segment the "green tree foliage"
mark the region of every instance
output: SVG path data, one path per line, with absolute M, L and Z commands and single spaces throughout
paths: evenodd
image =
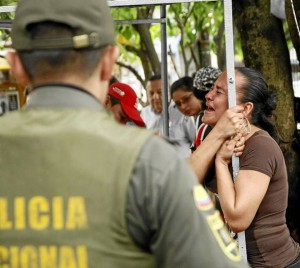
M 168 12 L 168 36 L 180 36 L 180 42 L 179 40 L 180 50 L 183 58 L 184 66 L 184 75 L 189 75 L 189 68 L 192 63 L 195 67 L 195 69 L 199 69 L 203 65 L 210 65 L 210 59 L 204 59 L 203 55 L 208 52 L 212 51 L 216 52 L 217 48 L 212 40 L 212 37 L 217 35 L 223 18 L 222 14 L 223 10 L 221 2 L 217 1 L 218 2 L 198 2 L 175 4 L 170 5 Z M 206 43 L 206 46 L 202 45 Z
M 217 47 L 213 41 L 213 37 L 218 35 L 218 32 L 223 19 L 223 10 L 221 1 L 214 2 L 196 2 L 167 5 L 167 32 L 169 37 L 174 36 L 180 36 L 180 51 L 183 59 L 184 71 L 178 74 L 180 76 L 189 74 L 190 67 L 194 65 L 194 69 L 199 69 L 202 65 L 201 50 L 203 50 L 201 44 L 204 40 L 208 45 L 208 49 L 217 52 Z M 140 19 L 144 20 L 151 19 L 160 19 L 159 7 L 149 7 L 112 9 L 112 13 L 117 25 L 116 26 L 117 42 L 120 46 L 120 50 L 122 55 L 119 60 L 119 65 L 132 69 L 132 62 L 139 62 L 143 65 L 144 75 L 140 74 L 138 78 L 143 85 L 152 73 L 160 72 L 160 63 L 157 56 L 153 55 L 154 47 L 154 40 L 161 37 L 161 28 L 159 22 L 147 24 L 130 24 L 133 20 Z M 125 22 L 120 23 L 120 20 L 127 20 L 129 24 Z M 169 55 L 172 56 L 172 52 L 169 47 Z M 146 38 L 150 36 L 151 40 Z M 147 53 L 150 54 L 148 58 Z
M 5 45 L 5 43 L 9 40 L 10 36 L 10 30 L 8 29 L 0 29 L 0 49 L 3 49 Z M 2 12 L 4 13 L 0 13 L 0 22 L 7 24 L 8 26 L 11 24 L 11 20 L 12 20 L 14 16 L 14 12 Z M 16 6 L 17 1 L 7 0 L 0 0 L 0 6 Z

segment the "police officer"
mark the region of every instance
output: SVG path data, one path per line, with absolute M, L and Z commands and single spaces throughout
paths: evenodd
M 246 267 L 237 251 L 236 243 L 232 240 L 203 188 L 197 184 L 196 176 L 186 162 L 177 156 L 173 147 L 151 132 L 135 127 L 128 128 L 117 123 L 103 108 L 109 82 L 118 51 L 114 43 L 114 29 L 110 11 L 105 0 L 21 0 L 17 8 L 12 30 L 12 45 L 15 50 L 8 53 L 7 58 L 18 81 L 32 88 L 26 107 L 20 111 L 8 114 L 0 119 L 0 242 L 0 267 L 78 267 L 82 268 L 147 267 Z

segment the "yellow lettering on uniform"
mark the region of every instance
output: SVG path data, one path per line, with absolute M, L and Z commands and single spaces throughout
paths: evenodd
M 41 268 L 49 268 L 56 267 L 57 263 L 57 247 L 53 246 L 48 246 L 50 247 L 44 246 L 40 246 L 39 249 L 40 267 Z
M 58 268 L 77 268 L 76 265 L 76 260 L 73 248 L 68 246 L 62 246 L 60 247 L 59 256 L 59 263 Z
M 38 254 L 36 248 L 33 246 L 25 246 L 21 249 L 20 256 L 20 266 L 23 268 L 38 268 Z
M 77 249 L 78 266 L 78 268 L 88 268 L 88 259 L 87 250 L 86 246 L 78 246 Z
M 7 230 L 12 228 L 12 222 L 9 220 L 8 215 L 8 203 L 6 198 L 0 198 L 0 230 Z
M 67 211 L 66 225 L 66 229 L 82 229 L 87 227 L 87 216 L 86 211 L 84 198 L 82 197 L 70 197 L 69 199 Z
M 61 197 L 55 196 L 57 197 L 54 197 L 52 202 L 53 216 L 53 229 L 58 230 L 59 230 L 63 229 L 64 225 L 63 202 L 63 198 Z
M 39 230 L 43 230 L 49 227 L 49 221 L 50 223 L 49 214 L 49 204 L 46 198 L 45 198 L 41 196 L 37 196 L 30 199 L 28 205 L 28 214 L 29 226 L 33 229 Z
M 9 265 L 9 253 L 7 248 L 3 246 L 0 246 L 0 267 L 3 268 L 10 268 Z
M 17 268 L 21 267 L 19 265 L 19 247 L 12 246 L 9 251 L 10 253 L 10 268 Z
M 15 200 L 14 204 L 15 218 L 15 229 L 16 229 L 20 230 L 25 229 L 25 198 L 21 197 L 16 197 Z

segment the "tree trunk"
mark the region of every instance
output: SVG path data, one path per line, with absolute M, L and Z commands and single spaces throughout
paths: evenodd
M 298 165 L 295 166 L 295 169 L 291 176 L 290 189 L 288 208 L 286 213 L 287 219 L 287 223 L 295 240 L 298 242 L 300 241 L 300 216 L 299 212 L 300 192 L 300 142 L 299 129 L 296 135 L 296 139 L 294 143 L 295 151 L 298 152 Z M 299 32 L 300 22 L 300 0 L 286 0 L 285 3 L 287 21 L 290 35 L 293 45 L 296 51 L 298 61 L 300 61 L 300 39 Z M 299 117 L 299 102 L 294 112 L 298 113 L 297 118 L 298 122 L 300 121 Z M 298 99 L 295 104 L 297 104 Z
M 209 34 L 207 30 L 203 30 L 200 34 L 199 32 L 198 46 L 198 50 L 200 62 L 200 65 L 196 67 L 198 69 L 203 66 L 211 66 L 211 60 L 209 42 Z
M 294 170 L 296 158 L 295 152 L 292 149 L 291 144 L 295 129 L 293 102 L 293 92 L 290 61 L 289 57 L 289 53 L 281 20 L 273 16 L 270 12 L 270 1 L 262 0 L 235 0 L 233 10 L 235 25 L 240 33 L 244 57 L 245 65 L 261 72 L 269 85 L 270 89 L 274 90 L 277 95 L 277 105 L 275 122 L 281 136 L 286 143 L 282 143 L 281 147 L 285 157 L 288 169 L 290 171 Z
M 139 34 L 141 39 L 141 47 L 143 52 L 144 50 L 144 55 L 147 55 L 148 60 L 149 61 L 152 68 L 152 74 L 155 73 L 160 73 L 161 71 L 161 64 L 159 60 L 158 56 L 155 50 L 154 43 L 153 43 L 150 31 L 150 24 L 137 24 L 133 26 Z M 138 15 L 137 19 L 147 19 L 149 15 L 152 12 L 139 8 L 138 11 Z M 147 81 L 149 77 L 149 73 L 145 73 L 145 80 Z M 143 66 L 144 65 L 144 60 L 146 60 L 145 58 L 141 58 L 142 62 Z M 147 67 L 146 69 L 143 70 L 147 70 Z M 149 68 L 149 63 L 148 65 Z
M 224 18 L 223 21 L 218 31 L 218 34 L 214 37 L 214 41 L 216 44 L 217 49 L 216 54 L 217 54 L 218 66 L 220 70 L 225 70 L 226 68 L 226 58 L 225 54 L 226 54 L 224 34 L 225 29 L 224 28 Z

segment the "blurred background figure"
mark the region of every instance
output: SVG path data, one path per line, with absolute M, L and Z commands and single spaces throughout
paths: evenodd
M 220 69 L 209 66 L 208 67 L 204 67 L 199 69 L 194 75 L 194 79 L 193 83 L 194 89 L 194 94 L 201 102 L 202 110 L 204 110 L 206 106 L 205 105 L 205 96 L 207 92 L 211 89 L 214 83 L 221 73 Z
M 139 113 L 138 109 L 138 98 L 135 92 L 128 84 L 118 82 L 110 85 L 107 97 L 105 103 L 106 108 L 113 113 L 116 120 L 118 122 L 125 125 L 135 125 L 141 127 L 145 127 L 145 124 Z
M 199 99 L 196 98 L 194 94 L 193 79 L 193 78 L 188 76 L 184 76 L 173 83 L 170 88 L 171 97 L 179 111 L 186 116 L 193 116 L 195 120 L 202 110 L 202 104 Z
M 190 147 L 193 141 L 196 134 L 196 129 L 194 120 L 190 116 L 186 116 L 181 113 L 177 108 L 174 102 L 171 100 L 168 107 L 169 119 L 169 139 L 177 144 L 177 151 L 182 157 L 187 158 L 190 156 Z M 164 136 L 163 125 L 163 120 L 162 111 L 163 107 L 162 102 L 162 82 L 160 74 L 156 74 L 151 77 L 148 82 L 146 88 L 149 105 L 143 108 L 141 112 L 141 116 L 143 119 L 148 129 L 152 129 L 157 131 L 160 136 Z

